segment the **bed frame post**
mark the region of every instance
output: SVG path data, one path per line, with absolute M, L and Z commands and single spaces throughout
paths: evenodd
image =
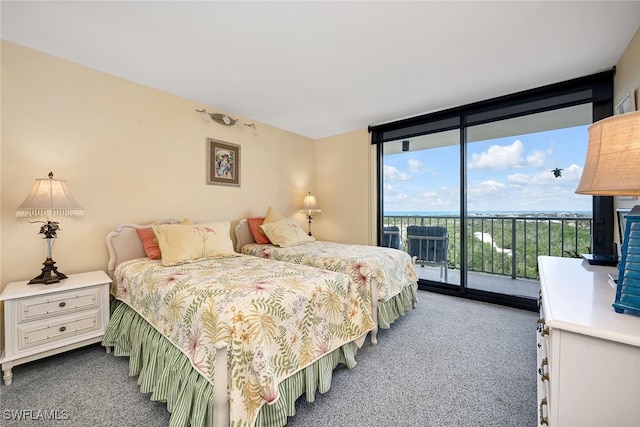
M 371 283 L 370 287 L 371 307 L 371 314 L 373 319 L 374 327 L 371 331 L 371 341 L 372 345 L 377 345 L 377 335 L 379 327 L 378 324 L 378 291 L 376 283 Z M 373 282 L 373 280 L 370 281 Z
M 230 415 L 228 395 L 227 357 L 227 347 L 223 345 L 218 345 L 216 348 L 216 358 L 214 372 L 215 384 L 213 392 L 213 408 L 212 427 L 228 427 L 230 423 Z

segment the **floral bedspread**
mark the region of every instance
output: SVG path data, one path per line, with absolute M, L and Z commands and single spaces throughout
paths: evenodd
M 198 372 L 214 384 L 215 346 L 227 345 L 230 371 L 229 386 L 231 426 L 252 426 L 262 404 L 275 402 L 279 398 L 278 383 L 344 344 L 356 340 L 361 346 L 367 332 L 374 327 L 368 308 L 347 275 L 248 256 L 232 258 L 201 261 L 172 267 L 162 267 L 159 260 L 137 259 L 124 262 L 115 269 L 111 292 L 114 297 L 126 303 L 184 353 Z
M 246 244 L 242 249 L 242 253 L 255 256 L 315 267 L 348 274 L 353 282 L 357 284 L 366 303 L 370 304 L 370 293 L 371 285 L 375 284 L 379 301 L 387 301 L 396 295 L 407 286 L 415 286 L 417 281 L 417 272 L 410 256 L 405 252 L 396 249 L 372 246 L 343 244 L 323 241 L 316 241 L 283 248 L 272 245 L 256 244 Z

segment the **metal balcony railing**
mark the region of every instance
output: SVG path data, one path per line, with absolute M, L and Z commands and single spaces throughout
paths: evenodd
M 480 272 L 506 276 L 513 278 L 537 279 L 537 256 L 544 255 L 566 257 L 579 257 L 581 253 L 589 253 L 592 224 L 592 217 L 574 214 L 550 216 L 531 214 L 526 216 L 496 215 L 490 216 L 480 215 L 468 216 L 465 228 L 468 255 L 467 270 L 473 272 Z M 384 226 L 398 226 L 402 249 L 407 252 L 407 227 L 411 225 L 434 226 L 442 226 L 448 228 L 449 240 L 449 269 L 461 269 L 460 250 L 461 218 L 456 216 L 393 216 L 384 216 Z

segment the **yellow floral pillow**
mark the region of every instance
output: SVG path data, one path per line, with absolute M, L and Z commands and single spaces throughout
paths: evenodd
M 260 226 L 272 244 L 282 247 L 294 246 L 302 243 L 315 241 L 314 237 L 308 235 L 299 225 L 295 219 L 289 218 L 283 218 L 269 223 L 265 223 Z
M 230 223 L 226 221 L 191 225 L 179 224 L 162 224 L 152 225 L 159 244 L 163 266 L 171 266 L 206 259 L 239 256 L 234 250 L 230 235 Z

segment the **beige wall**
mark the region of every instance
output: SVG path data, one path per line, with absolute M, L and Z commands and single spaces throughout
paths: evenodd
M 618 104 L 628 92 L 633 92 L 635 96 L 635 101 L 636 109 L 640 110 L 638 103 L 640 99 L 640 27 L 630 42 L 616 66 L 616 73 L 614 79 L 614 106 Z
M 1 244 L 0 287 L 11 281 L 27 279 L 39 274 L 45 253 L 38 226 L 15 216 L 15 210 L 27 196 L 36 178 L 45 178 L 51 170 L 57 179 L 65 179 L 74 197 L 85 210 L 84 217 L 60 218 L 61 230 L 54 246 L 53 256 L 61 272 L 70 273 L 106 268 L 108 256 L 104 238 L 114 225 L 123 222 L 145 223 L 163 219 L 190 217 L 193 221 L 230 220 L 233 226 L 242 217 L 264 215 L 269 204 L 285 215 L 297 217 L 304 226 L 305 218 L 297 211 L 305 193 L 315 190 L 315 146 L 313 140 L 259 123 L 257 137 L 249 128 L 225 127 L 214 122 L 206 123 L 195 109 L 204 107 L 199 104 L 3 41 L 1 49 L 2 124 L 0 146 L 1 205 L 0 228 Z M 241 145 L 241 188 L 205 185 L 206 154 L 205 141 L 209 137 Z M 203 106 L 216 113 L 215 107 Z
M 316 160 L 316 195 L 323 212 L 317 215 L 312 227 L 326 240 L 348 243 L 363 244 L 376 244 L 374 232 L 376 218 L 372 214 L 372 208 L 375 209 L 374 195 L 371 193 L 375 183 L 375 162 L 374 149 L 370 144 L 370 134 L 365 129 L 318 140 L 316 144 L 315 156 Z

